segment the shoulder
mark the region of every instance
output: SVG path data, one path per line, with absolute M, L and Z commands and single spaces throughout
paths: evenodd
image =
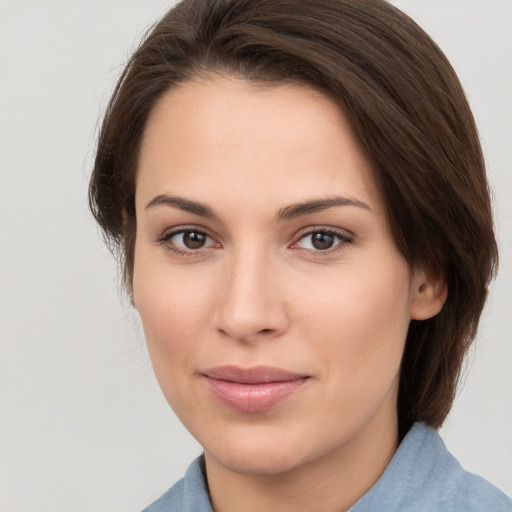
M 184 478 L 183 478 L 177 482 L 166 492 L 159 498 L 141 512 L 159 512 L 180 511 L 182 510 L 181 505 L 183 501 Z
M 143 512 L 212 512 L 206 482 L 203 457 L 201 456 L 194 460 L 187 470 L 185 476 L 171 487 L 171 488 L 153 503 L 143 510 Z
M 512 512 L 512 500 L 484 478 L 464 470 L 456 458 L 449 452 L 439 434 L 433 429 L 419 423 L 416 427 L 418 431 L 418 436 L 423 438 L 422 447 L 418 451 L 418 456 L 426 459 L 424 464 L 419 465 L 418 472 L 423 475 L 429 486 L 417 491 L 418 495 L 427 503 L 433 503 L 445 510 L 463 510 L 469 512 L 479 512 L 483 510 L 492 510 L 496 512 Z
M 429 512 L 435 510 L 474 512 L 488 511 L 499 512 L 512 512 L 512 500 L 485 479 L 464 470 L 456 459 L 448 450 L 437 432 L 424 424 L 416 423 L 405 438 L 384 473 L 374 487 L 351 508 L 351 512 L 367 512 L 375 510 L 386 511 L 400 511 Z
M 447 510 L 462 510 L 470 512 L 477 512 L 491 510 L 497 512 L 512 512 L 512 500 L 493 485 L 481 477 L 465 471 L 461 467 L 460 471 L 455 472 L 446 484 L 444 489 L 439 499 L 439 503 Z

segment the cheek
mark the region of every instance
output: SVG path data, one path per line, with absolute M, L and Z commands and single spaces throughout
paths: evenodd
M 364 271 L 358 272 L 356 268 L 340 277 L 318 282 L 314 288 L 310 287 L 300 302 L 300 314 L 297 318 L 302 318 L 302 328 L 308 332 L 308 336 L 323 355 L 330 368 L 336 365 L 338 372 L 342 366 L 344 375 L 361 375 L 367 372 L 376 375 L 392 374 L 398 371 L 410 320 L 409 303 L 410 299 L 409 284 L 409 270 L 404 262 L 403 264 L 365 267 Z
M 195 283 L 178 273 L 171 273 L 168 265 L 157 266 L 153 263 L 146 266 L 141 258 L 134 270 L 134 301 L 142 321 L 147 346 L 153 369 L 163 394 L 171 407 L 180 418 L 187 418 L 190 413 L 200 407 L 190 389 L 190 377 L 197 369 L 196 362 L 197 354 L 201 349 L 201 342 L 205 337 L 211 302 L 210 287 L 202 283 Z
M 184 363 L 191 358 L 197 340 L 203 338 L 201 334 L 206 328 L 210 315 L 213 292 L 210 285 L 203 280 L 197 279 L 182 271 L 173 271 L 171 266 L 165 263 L 165 256 L 161 263 L 152 258 L 151 263 L 142 250 L 136 253 L 133 286 L 134 304 L 141 318 L 151 360 L 158 378 L 167 373 L 172 367 L 183 367 Z
M 315 288 L 315 294 L 302 303 L 302 332 L 307 334 L 313 354 L 317 357 L 323 399 L 317 406 L 317 415 L 324 414 L 328 419 L 326 426 L 335 433 L 344 429 L 358 429 L 383 407 L 395 408 L 399 373 L 409 321 L 408 270 L 383 277 L 377 273 L 346 273 L 342 286 Z

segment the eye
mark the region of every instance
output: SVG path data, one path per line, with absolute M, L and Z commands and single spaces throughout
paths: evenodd
M 352 242 L 352 239 L 347 235 L 330 230 L 315 230 L 307 233 L 302 236 L 295 245 L 302 249 L 319 252 L 320 251 L 325 251 L 334 250 L 339 247 L 340 248 L 345 245 Z
M 180 229 L 180 230 L 169 232 L 164 235 L 157 241 L 164 244 L 168 250 L 181 254 L 195 252 L 199 250 L 217 246 L 216 242 L 207 234 L 197 229 Z
M 169 239 L 172 243 L 178 247 L 186 249 L 198 249 L 203 248 L 206 244 L 209 237 L 205 234 L 201 232 L 197 231 L 184 231 L 186 232 L 179 233 L 173 236 Z

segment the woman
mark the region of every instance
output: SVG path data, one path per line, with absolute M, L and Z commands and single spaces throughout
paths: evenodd
M 204 449 L 182 480 L 146 510 L 150 511 L 321 510 L 511 510 L 512 501 L 485 480 L 465 472 L 448 452 L 437 434 L 451 407 L 463 358 L 474 336 L 498 257 L 484 165 L 474 121 L 457 78 L 440 50 L 416 24 L 384 1 L 185 0 L 164 16 L 133 55 L 116 88 L 103 122 L 90 191 L 92 209 L 108 240 L 121 250 L 127 288 L 141 317 L 153 366 L 166 400 Z

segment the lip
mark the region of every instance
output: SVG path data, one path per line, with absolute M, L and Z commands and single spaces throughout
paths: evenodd
M 202 373 L 206 380 L 210 391 L 222 404 L 232 409 L 242 412 L 263 412 L 269 410 L 295 393 L 310 379 L 308 375 L 299 374 L 278 368 L 266 366 L 259 366 L 247 368 L 242 368 L 234 366 L 223 366 L 209 369 Z

